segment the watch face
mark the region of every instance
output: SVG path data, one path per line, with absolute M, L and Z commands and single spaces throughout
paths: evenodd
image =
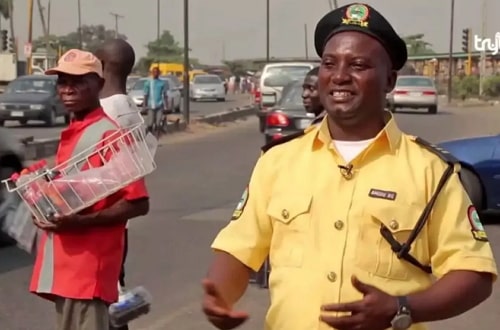
M 396 315 L 392 321 L 391 323 L 394 330 L 405 330 L 409 329 L 412 324 L 412 320 L 410 315 L 406 315 L 402 314 L 400 315 Z

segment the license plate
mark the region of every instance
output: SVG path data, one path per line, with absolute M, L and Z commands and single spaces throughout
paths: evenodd
M 11 114 L 12 117 L 24 117 L 24 112 L 20 111 L 12 111 Z
M 310 119 L 301 119 L 297 121 L 297 128 L 302 129 L 309 127 L 312 122 L 312 120 Z
M 413 97 L 417 96 L 419 96 L 423 95 L 419 92 L 410 92 L 409 95 L 411 96 L 415 96 Z
M 275 104 L 276 102 L 277 101 L 275 96 L 273 95 L 263 95 L 262 98 L 262 103 L 267 104 Z

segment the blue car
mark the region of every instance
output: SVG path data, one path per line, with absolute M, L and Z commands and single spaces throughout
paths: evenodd
M 481 214 L 487 216 L 492 216 L 497 220 L 500 216 L 500 135 L 490 136 L 470 138 L 444 142 L 439 144 L 440 147 L 449 152 L 461 162 L 462 168 L 460 175 L 463 183 L 466 188 L 473 203 Z

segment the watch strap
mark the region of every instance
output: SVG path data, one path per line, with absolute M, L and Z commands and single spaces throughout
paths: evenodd
M 409 306 L 408 300 L 407 296 L 398 296 L 397 298 L 398 308 L 397 315 L 402 315 L 402 314 L 406 315 L 410 315 L 411 313 Z

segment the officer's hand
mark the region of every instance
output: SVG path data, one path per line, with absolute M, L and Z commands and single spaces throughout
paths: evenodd
M 210 322 L 218 329 L 225 330 L 233 329 L 239 326 L 249 318 L 248 314 L 243 312 L 233 311 L 223 299 L 212 281 L 205 279 L 202 283 L 205 293 L 202 306 L 204 312 Z
M 320 319 L 334 329 L 343 330 L 382 330 L 391 328 L 391 321 L 397 312 L 397 298 L 390 295 L 370 285 L 360 282 L 356 277 L 352 277 L 352 285 L 364 296 L 362 300 L 349 303 L 332 304 L 322 306 L 322 313 Z M 335 317 L 329 316 L 329 312 L 340 312 L 348 315 Z

